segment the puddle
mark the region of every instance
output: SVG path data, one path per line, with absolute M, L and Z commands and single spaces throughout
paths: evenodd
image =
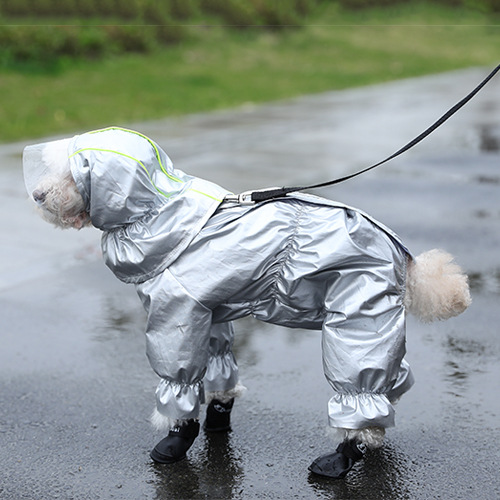
M 500 183 L 500 176 L 491 176 L 481 175 L 476 177 L 476 181 L 480 183 L 481 184 L 488 184 L 499 185 Z
M 449 336 L 444 346 L 447 358 L 444 364 L 444 380 L 450 384 L 449 393 L 457 397 L 464 397 L 465 391 L 468 385 L 470 377 L 474 374 L 481 373 L 479 366 L 483 364 L 483 359 L 486 354 L 486 348 L 482 343 L 469 339 L 462 339 L 456 338 Z
M 468 273 L 469 281 L 469 285 L 472 293 L 489 293 L 500 294 L 500 268 L 489 273 L 474 272 Z
M 500 150 L 500 126 L 492 124 L 482 125 L 478 127 L 479 141 L 479 147 L 480 151 L 487 152 L 495 152 Z

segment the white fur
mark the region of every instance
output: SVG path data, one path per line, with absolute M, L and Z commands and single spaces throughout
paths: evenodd
M 351 440 L 355 440 L 363 444 L 369 449 L 373 449 L 380 448 L 383 444 L 385 433 L 385 429 L 377 426 L 372 426 L 361 429 L 328 428 L 327 431 L 328 436 L 336 442 L 343 441 L 347 439 Z
M 51 177 L 46 177 L 37 186 L 33 194 L 38 192 L 43 194 L 44 198 L 43 202 L 37 202 L 37 208 L 43 219 L 57 227 L 64 229 L 69 228 L 80 229 L 91 224 L 89 213 L 86 212 L 83 199 L 77 189 L 74 181 L 70 173 L 54 182 Z
M 470 305 L 471 301 L 467 276 L 454 261 L 451 255 L 441 250 L 434 249 L 420 255 L 413 261 L 409 262 L 406 287 L 405 306 L 410 312 L 425 322 L 448 319 L 461 313 Z
M 160 432 L 166 433 L 173 428 L 187 422 L 185 421 L 171 418 L 161 414 L 155 406 L 150 418 L 150 422 L 154 429 Z
M 205 395 L 205 401 L 208 405 L 214 399 L 219 401 L 223 403 L 228 403 L 232 399 L 238 397 L 242 397 L 248 389 L 238 382 L 237 385 L 232 389 L 226 391 L 206 392 Z

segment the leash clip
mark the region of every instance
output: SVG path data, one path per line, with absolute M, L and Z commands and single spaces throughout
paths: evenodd
M 226 195 L 224 201 L 230 202 L 237 203 L 241 205 L 252 205 L 258 202 L 265 201 L 279 197 L 283 197 L 289 192 L 297 190 L 297 189 L 284 188 L 278 187 L 274 187 L 270 188 L 266 188 L 257 190 L 247 191 L 241 193 L 236 195 L 232 194 Z M 253 197 L 254 194 L 258 196 Z
M 236 203 L 242 205 L 252 205 L 256 203 L 252 199 L 252 195 L 253 191 L 246 191 L 239 194 L 230 194 L 225 196 L 224 201 Z

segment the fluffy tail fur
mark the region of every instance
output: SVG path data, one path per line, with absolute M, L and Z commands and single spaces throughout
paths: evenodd
M 453 257 L 444 251 L 435 249 L 424 253 L 409 262 L 405 303 L 407 309 L 421 320 L 425 322 L 448 319 L 461 313 L 471 304 L 471 298 L 468 283 L 468 277 L 457 264 L 453 262 Z

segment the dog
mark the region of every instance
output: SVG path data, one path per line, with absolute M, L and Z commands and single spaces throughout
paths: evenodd
M 312 474 L 342 479 L 367 450 L 381 446 L 386 428 L 394 425 L 394 404 L 413 385 L 413 376 L 405 358 L 405 314 L 410 311 L 424 321 L 444 320 L 462 313 L 471 302 L 467 276 L 448 253 L 435 249 L 414 258 L 395 233 L 362 211 L 323 198 L 297 193 L 260 203 L 243 203 L 222 187 L 177 170 L 160 146 L 141 133 L 117 127 L 110 127 L 70 138 L 26 147 L 23 159 L 26 188 L 43 218 L 58 227 L 80 229 L 92 225 L 103 231 L 102 246 L 105 263 L 121 281 L 133 284 L 148 314 L 146 333 L 148 359 L 161 380 L 156 391 L 157 404 L 152 417 L 153 425 L 169 434 L 152 449 L 151 456 L 156 463 L 173 463 L 183 459 L 199 433 L 200 404 L 207 403 L 205 431 L 222 433 L 230 428 L 230 414 L 235 398 L 243 393 L 233 352 L 233 320 L 246 315 L 281 325 L 322 330 L 323 371 L 334 392 L 328 404 L 329 426 L 340 431 L 341 441 L 335 451 L 317 458 L 309 467 Z

